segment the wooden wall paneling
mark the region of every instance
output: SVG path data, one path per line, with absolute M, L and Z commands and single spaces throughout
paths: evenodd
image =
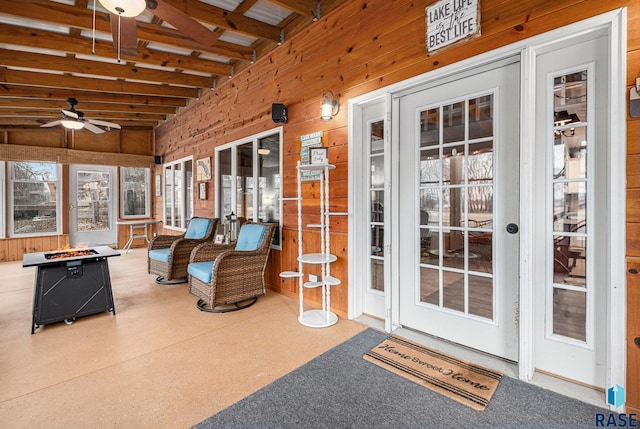
M 86 130 L 74 131 L 74 144 L 73 148 L 77 150 L 98 152 L 119 153 L 119 132 L 115 131 L 110 132 L 106 132 L 103 134 L 95 134 Z
M 626 221 L 629 223 L 636 223 L 640 224 L 640 189 L 636 188 L 628 188 L 627 190 L 626 203 Z
M 632 257 L 640 257 L 640 223 L 629 223 L 629 221 L 626 225 L 626 236 L 627 256 Z
M 65 145 L 65 135 L 64 131 L 49 132 L 38 130 L 11 130 L 6 132 L 7 136 L 7 143 L 12 144 L 30 146 L 37 146 L 63 148 Z

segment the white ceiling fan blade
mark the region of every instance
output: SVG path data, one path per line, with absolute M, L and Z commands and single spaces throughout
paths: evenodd
M 110 128 L 121 129 L 121 126 L 118 124 L 110 122 L 99 120 L 85 118 L 85 122 L 87 122 L 94 125 L 98 125 Z
M 62 114 L 69 117 L 77 119 L 79 118 L 79 114 L 73 111 L 62 109 Z
M 39 127 L 51 127 L 56 126 L 61 124 L 61 120 L 57 120 L 44 124 L 43 124 Z
M 106 132 L 102 129 L 92 124 L 87 121 L 85 121 L 84 124 L 84 128 L 96 134 L 101 134 Z

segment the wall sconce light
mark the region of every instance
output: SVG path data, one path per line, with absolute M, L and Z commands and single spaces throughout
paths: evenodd
M 64 119 L 59 122 L 66 128 L 69 129 L 78 130 L 83 128 L 84 126 L 83 122 L 78 121 L 74 120 Z
M 334 95 L 332 91 L 324 91 L 323 96 L 323 100 L 321 104 L 321 113 L 320 120 L 327 121 L 332 119 L 332 116 L 335 116 L 339 111 L 339 104 Z

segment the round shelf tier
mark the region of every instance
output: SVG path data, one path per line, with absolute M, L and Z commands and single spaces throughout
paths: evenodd
M 307 311 L 298 317 L 298 321 L 305 326 L 310 327 L 317 328 L 321 328 L 330 326 L 335 324 L 338 320 L 337 315 L 332 312 L 328 312 L 323 310 L 316 309 Z
M 299 165 L 297 168 L 301 171 L 320 171 L 326 168 L 330 170 L 335 169 L 335 165 L 329 164 L 306 164 L 302 165 Z
M 300 262 L 304 263 L 313 264 L 321 264 L 334 262 L 337 260 L 337 256 L 331 254 L 317 253 L 312 253 L 308 254 L 303 254 L 297 258 Z
M 298 272 L 294 271 L 285 271 L 280 273 L 280 277 L 285 278 L 294 278 L 303 276 L 303 273 Z

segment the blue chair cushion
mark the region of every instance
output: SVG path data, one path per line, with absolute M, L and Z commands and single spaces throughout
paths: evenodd
M 208 230 L 211 224 L 211 219 L 201 218 L 193 218 L 189 223 L 188 228 L 185 234 L 184 238 L 189 239 L 201 239 L 205 237 Z
M 148 255 L 150 259 L 152 259 L 163 262 L 167 263 L 169 262 L 170 254 L 170 248 L 161 248 L 163 249 L 158 249 L 150 250 Z
M 250 251 L 255 250 L 258 248 L 262 241 L 267 229 L 264 225 L 254 224 L 246 224 L 241 227 L 238 239 L 236 245 L 235 250 Z
M 215 261 L 207 261 L 203 262 L 198 262 L 190 263 L 187 268 L 188 273 L 202 281 L 202 282 L 209 283 L 212 281 L 212 275 L 213 265 Z

